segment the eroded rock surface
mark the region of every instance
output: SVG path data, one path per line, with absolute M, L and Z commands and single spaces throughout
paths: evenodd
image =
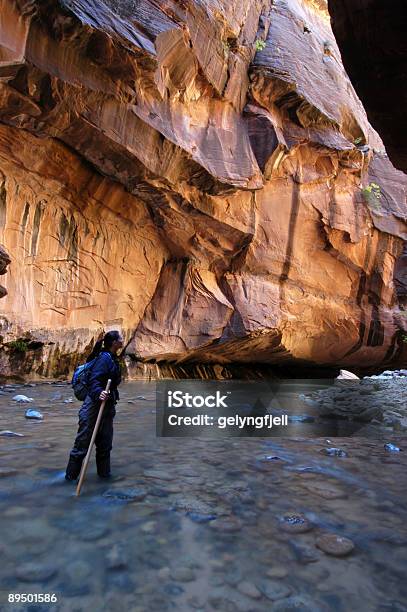
M 0 368 L 45 374 L 66 373 L 81 353 L 89 348 L 102 328 L 121 327 L 129 343 L 127 351 L 139 359 L 183 363 L 300 363 L 368 366 L 405 361 L 407 317 L 399 285 L 403 278 L 403 245 L 407 235 L 406 176 L 391 166 L 379 136 L 374 132 L 343 68 L 324 3 L 310 0 L 167 2 L 161 6 L 149 0 L 67 0 L 57 3 L 46 0 L 0 0 L 0 189 L 4 203 L 0 217 L 0 239 L 18 262 L 6 280 L 10 296 L 2 300 L 0 321 L 4 347 Z M 25 338 L 25 356 L 19 362 L 6 343 Z M 374 183 L 380 192 L 363 191 Z
M 5 275 L 7 272 L 7 268 L 11 261 L 9 256 L 3 247 L 0 244 L 0 275 Z M 4 287 L 0 285 L 0 298 L 5 297 L 3 296 L 7 295 L 7 291 Z

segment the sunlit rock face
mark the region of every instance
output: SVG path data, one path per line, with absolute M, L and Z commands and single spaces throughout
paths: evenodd
M 0 195 L 0 240 L 14 257 L 7 279 L 8 296 L 0 304 L 1 370 L 44 375 L 65 374 L 103 329 L 120 328 L 126 336 L 127 352 L 139 359 L 176 363 L 312 364 L 365 367 L 405 361 L 407 320 L 400 284 L 404 270 L 403 243 L 407 236 L 406 176 L 391 166 L 379 136 L 374 132 L 343 68 L 324 3 L 311 0 L 168 2 L 117 0 L 0 1 Z M 26 352 L 17 364 L 9 342 L 26 338 Z

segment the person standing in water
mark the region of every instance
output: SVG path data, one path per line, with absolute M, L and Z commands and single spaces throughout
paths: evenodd
M 112 448 L 113 432 L 113 420 L 116 413 L 115 405 L 119 399 L 118 387 L 121 381 L 121 371 L 116 352 L 123 346 L 123 339 L 118 331 L 109 331 L 102 340 L 98 341 L 88 358 L 87 363 L 95 358 L 95 362 L 91 367 L 88 377 L 88 393 L 79 412 L 79 422 L 77 435 L 71 452 L 66 470 L 65 479 L 69 481 L 76 481 L 79 475 L 83 461 L 87 453 L 102 400 L 107 399 L 99 429 L 95 439 L 96 451 L 96 462 L 98 477 L 105 478 L 110 478 L 110 453 Z M 105 389 L 109 378 L 111 381 L 110 391 L 106 393 Z

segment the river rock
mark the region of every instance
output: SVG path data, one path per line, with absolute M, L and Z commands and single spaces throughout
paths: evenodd
M 353 551 L 355 547 L 352 541 L 346 537 L 335 535 L 337 534 L 326 533 L 318 537 L 316 541 L 316 546 L 324 552 L 329 555 L 339 557 L 347 556 L 349 554 Z
M 28 409 L 25 413 L 25 417 L 28 419 L 41 420 L 43 420 L 43 416 L 42 413 L 36 410 L 32 409 Z
M 401 452 L 402 449 L 396 445 L 395 445 L 391 443 L 387 443 L 384 445 L 384 449 L 389 452 L 393 453 L 397 453 Z
M 314 527 L 311 523 L 304 515 L 296 513 L 288 513 L 279 518 L 279 525 L 282 530 L 288 533 L 296 534 L 301 533 L 305 533 L 311 530 Z
M 170 576 L 174 581 L 181 582 L 190 582 L 196 580 L 196 574 L 191 568 L 187 567 L 179 567 L 171 570 Z
M 237 590 L 244 595 L 252 599 L 259 599 L 262 597 L 262 593 L 260 591 L 253 582 L 247 581 L 249 580 L 244 580 L 237 585 Z
M 103 493 L 103 497 L 131 501 L 142 501 L 147 495 L 147 490 L 140 488 L 128 488 L 126 489 L 109 489 Z
M 2 430 L 4 431 L 0 431 L 0 436 L 3 437 L 24 437 L 24 434 L 18 433 L 8 430 Z
M 325 608 L 323 608 L 315 602 L 311 600 L 305 596 L 292 596 L 277 602 L 272 605 L 271 610 L 273 612 L 325 612 Z
M 223 518 L 219 518 L 215 520 L 210 522 L 211 528 L 216 531 L 222 533 L 233 533 L 237 532 L 241 530 L 243 526 L 242 522 L 238 518 L 232 517 L 225 517 Z
M 259 590 L 264 596 L 273 601 L 285 598 L 289 596 L 292 591 L 290 587 L 281 581 L 277 580 L 265 579 L 259 580 L 261 581 L 256 581 L 256 585 Z
M 338 448 L 332 447 L 330 448 L 325 448 L 320 451 L 323 455 L 324 454 L 328 456 L 341 457 L 347 457 L 348 455 L 345 450 Z
M 13 397 L 12 400 L 18 403 L 28 403 L 33 402 L 33 398 L 30 398 L 24 395 L 20 394 Z
M 4 477 L 13 476 L 18 473 L 17 470 L 11 468 L 1 467 L 0 468 L 0 478 Z
M 44 564 L 33 562 L 27 562 L 21 564 L 18 568 L 16 574 L 17 578 L 23 582 L 46 582 L 57 574 L 57 568 L 55 564 L 51 565 Z
M 125 547 L 119 544 L 114 544 L 112 548 L 108 552 L 106 555 L 106 564 L 109 569 L 114 570 L 118 570 L 125 569 L 128 564 L 128 559 Z

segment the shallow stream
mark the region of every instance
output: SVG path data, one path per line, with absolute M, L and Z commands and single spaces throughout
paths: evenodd
M 78 402 L 66 402 L 72 395 L 69 385 L 43 384 L 6 389 L 0 396 L 0 429 L 23 434 L 23 438 L 0 435 L 0 610 L 123 611 L 269 611 L 407 611 L 407 436 L 366 438 L 359 436 L 332 439 L 224 438 L 213 439 L 156 438 L 155 383 L 133 382 L 123 384 L 116 415 L 112 467 L 116 478 L 110 482 L 99 481 L 92 459 L 81 497 L 75 497 L 75 486 L 64 481 L 64 470 L 77 427 Z M 327 532 L 351 539 L 355 548 L 347 557 L 331 556 L 315 544 Z M 54 593 L 58 601 L 52 604 L 7 604 L 9 593 Z M 27 420 L 24 415 L 28 407 L 42 411 L 43 421 Z M 31 404 L 16 404 L 11 398 L 21 392 L 35 399 Z M 329 447 L 341 448 L 348 456 L 327 456 L 323 451 Z M 390 453 L 383 448 L 386 441 L 399 445 L 406 452 Z M 305 527 L 297 532 L 295 525 L 302 522 Z

